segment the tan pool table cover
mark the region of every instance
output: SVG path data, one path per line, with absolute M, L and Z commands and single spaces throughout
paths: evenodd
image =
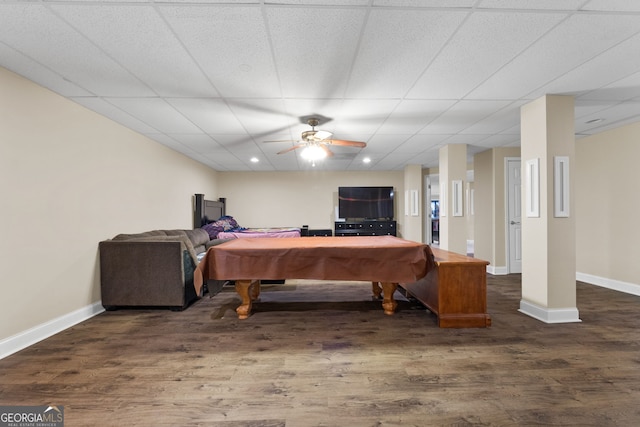
M 205 280 L 284 279 L 352 280 L 403 283 L 414 282 L 426 275 L 433 263 L 433 255 L 428 245 L 391 236 L 324 237 L 237 239 L 211 247 L 196 269 L 194 282 L 198 295 Z

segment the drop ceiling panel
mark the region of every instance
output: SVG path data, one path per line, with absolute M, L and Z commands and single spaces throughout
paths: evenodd
M 199 129 L 163 99 L 155 98 L 109 98 L 107 101 L 156 130 L 162 133 L 201 133 Z
M 515 135 L 511 134 L 503 134 L 491 135 L 487 137 L 486 135 L 478 135 L 478 139 L 471 143 L 474 145 L 485 147 L 485 149 L 496 147 L 499 147 L 517 142 L 519 146 L 520 138 L 519 133 Z
M 438 8 L 442 7 L 451 8 L 471 8 L 478 0 L 373 0 L 373 6 L 380 6 L 406 7 L 415 8 Z
M 385 97 L 399 98 L 404 96 L 423 72 L 464 18 L 464 13 L 449 13 L 420 10 L 406 10 L 385 9 L 381 10 L 373 10 L 369 16 L 350 79 L 346 97 L 376 98 Z M 404 47 L 398 51 L 398 46 Z
M 275 133 L 287 129 L 291 126 L 299 123 L 298 119 L 293 117 L 286 113 L 282 100 L 278 99 L 249 99 L 236 101 L 232 99 L 228 103 L 231 110 L 236 116 L 243 127 L 250 133 Z
M 208 155 L 224 149 L 221 145 L 208 135 L 204 134 L 168 134 L 167 136 L 184 145 L 196 152 L 203 155 Z
M 575 99 L 575 105 L 574 110 L 575 112 L 576 124 L 583 123 L 597 116 L 598 112 L 610 107 L 613 104 L 608 101 L 604 102 L 601 102 L 597 100 L 592 100 L 581 98 Z
M 297 166 L 296 155 L 295 153 L 288 153 L 279 155 L 274 152 L 265 151 L 258 157 L 261 163 L 267 163 L 276 170 L 291 167 L 292 163 Z
M 579 66 L 638 32 L 640 28 L 640 16 L 590 15 L 581 14 L 572 16 L 547 34 L 519 56 L 500 70 L 470 94 L 468 98 L 515 99 L 526 96 L 547 83 Z
M 594 115 L 581 117 L 581 122 L 586 122 L 592 119 L 603 119 L 602 121 L 593 124 L 585 123 L 579 125 L 579 130 L 584 131 L 588 129 L 602 131 L 610 129 L 613 127 L 621 125 L 621 123 L 629 123 L 637 120 L 640 115 L 640 101 L 627 101 L 599 111 Z
M 604 11 L 636 12 L 640 12 L 640 3 L 636 0 L 590 0 L 581 8 L 585 10 Z
M 161 12 L 181 41 L 222 96 L 229 97 L 281 97 L 280 85 L 272 57 L 269 36 L 260 8 L 250 7 L 212 7 L 160 7 Z
M 510 104 L 510 101 L 474 101 L 464 100 L 459 102 L 432 121 L 419 132 L 422 134 L 455 134 L 463 131 L 470 126 L 486 118 Z
M 95 97 L 73 97 L 71 100 L 124 126 L 140 133 L 147 134 L 152 134 L 157 132 L 157 130 L 121 109 L 101 98 Z
M 396 149 L 400 145 L 410 138 L 408 135 L 391 135 L 377 134 L 367 139 L 367 146 L 364 150 L 364 152 L 369 153 L 382 154 L 386 154 Z
M 238 165 L 248 165 L 250 162 L 248 157 L 244 163 L 236 154 L 223 149 L 219 149 L 217 150 L 211 151 L 201 156 L 206 158 L 213 162 L 219 164 L 225 168 L 225 170 L 230 170 L 233 166 Z
M 245 134 L 246 131 L 229 108 L 224 100 L 220 99 L 204 98 L 166 98 L 167 102 L 171 104 L 174 108 L 192 121 L 198 128 L 207 133 L 232 134 Z
M 525 101 L 516 101 L 508 105 L 476 123 L 463 130 L 462 133 L 479 134 L 496 134 L 502 132 L 515 126 L 519 126 L 521 113 L 520 112 L 522 106 L 528 102 Z
M 398 134 L 411 135 L 419 131 L 443 112 L 451 108 L 455 101 L 451 100 L 404 100 L 395 108 L 391 114 L 378 129 L 378 134 Z
M 635 72 L 627 77 L 619 80 L 601 88 L 579 95 L 577 103 L 583 100 L 599 100 L 603 103 L 627 100 L 640 97 L 640 72 Z
M 398 152 L 392 152 L 387 155 L 382 159 L 377 162 L 376 166 L 385 168 L 383 169 L 394 170 L 403 169 L 406 164 L 416 164 L 412 162 L 414 161 L 415 154 L 410 154 Z
M 64 96 L 88 96 L 92 94 L 88 91 L 65 79 L 60 75 L 47 68 L 43 65 L 39 63 L 19 52 L 7 46 L 0 41 L 0 58 L 2 58 L 0 65 L 4 63 L 7 69 L 55 92 Z
M 432 149 L 438 146 L 450 136 L 447 135 L 414 135 L 396 147 L 396 151 L 412 154 L 416 154 L 421 153 L 426 150 Z
M 156 94 L 163 96 L 217 96 L 218 94 L 181 44 L 169 29 L 154 7 L 135 5 L 136 6 L 110 5 L 88 8 L 83 6 L 65 5 L 53 5 L 53 10 L 117 62 L 125 66 L 130 72 L 149 85 Z
M 640 55 L 629 55 L 630 51 L 640 52 L 640 33 L 624 41 L 556 79 L 533 92 L 531 96 L 537 98 L 547 93 L 562 93 L 579 95 L 597 90 L 610 84 L 626 78 L 640 68 Z M 606 97 L 610 99 L 610 93 Z
M 442 146 L 447 145 L 475 144 L 477 142 L 482 140 L 486 138 L 486 135 L 462 134 L 455 134 L 457 135 L 452 135 L 442 142 Z
M 494 8 L 540 10 L 578 10 L 585 2 L 585 0 L 537 0 L 533 1 L 529 0 L 482 0 L 476 7 L 483 8 Z
M 408 97 L 413 98 L 430 97 L 428 98 L 451 99 L 462 98 L 515 57 L 563 18 L 562 14 L 522 13 L 478 13 L 469 17 L 409 93 Z
M 245 5 L 254 4 L 252 5 L 260 4 L 263 0 L 206 0 L 206 4 L 207 3 L 225 5 Z M 199 5 L 205 3 L 205 1 L 201 0 L 135 0 L 138 1 L 145 1 L 150 2 L 154 1 L 157 3 L 180 3 L 195 4 Z M 119 1 L 117 0 L 108 0 L 111 1 Z M 102 1 L 100 0 L 94 0 L 97 1 Z
M 41 4 L 28 3 L 24 4 L 3 4 L 1 10 L 0 41 L 42 65 L 39 81 L 58 80 L 57 76 L 45 77 L 46 70 L 48 69 L 91 94 L 147 96 L 154 95 L 145 84 L 137 79 L 97 47 Z M 2 64 L 10 58 L 2 58 Z
M 358 134 L 374 134 L 382 125 L 399 103 L 399 100 L 393 99 L 382 99 L 378 100 L 360 99 L 346 99 L 342 104 L 342 108 L 335 118 L 335 132 L 343 135 L 347 133 Z
M 312 116 L 319 118 L 320 122 L 318 128 L 324 130 L 333 132 L 335 130 L 336 116 L 340 113 L 342 106 L 342 99 L 312 98 L 296 98 L 294 99 L 288 98 L 283 100 L 284 109 L 288 116 L 296 120 L 299 125 L 291 130 L 297 134 L 303 130 L 308 130 L 309 126 L 304 118 Z
M 265 12 L 269 27 L 277 71 L 282 89 L 282 95 L 287 98 L 298 98 L 302 93 L 306 97 L 329 98 L 343 97 L 346 87 L 346 78 L 349 74 L 366 16 L 366 9 L 360 8 L 355 9 L 345 8 L 283 8 L 267 8 Z
M 431 150 L 426 152 L 419 154 L 413 157 L 412 161 L 416 164 L 420 164 L 427 168 L 438 167 L 439 161 L 439 150 Z

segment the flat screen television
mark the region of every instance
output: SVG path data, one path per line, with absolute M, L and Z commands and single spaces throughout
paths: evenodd
M 338 187 L 338 213 L 340 218 L 347 219 L 375 219 L 392 220 L 394 217 L 394 192 L 393 187 Z

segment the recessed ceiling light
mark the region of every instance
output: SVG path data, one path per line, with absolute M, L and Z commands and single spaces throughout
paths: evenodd
M 362 162 L 366 164 L 370 163 L 371 161 L 372 160 L 368 157 L 364 157 L 366 158 L 363 158 Z
M 258 163 L 259 161 L 260 160 L 256 157 L 253 157 L 249 160 L 254 163 Z

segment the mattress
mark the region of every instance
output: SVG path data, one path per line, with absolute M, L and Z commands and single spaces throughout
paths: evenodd
M 244 229 L 239 231 L 225 231 L 218 233 L 217 239 L 255 238 L 264 238 L 268 237 L 277 238 L 283 238 L 300 237 L 301 233 L 299 228 L 252 228 L 248 229 Z

